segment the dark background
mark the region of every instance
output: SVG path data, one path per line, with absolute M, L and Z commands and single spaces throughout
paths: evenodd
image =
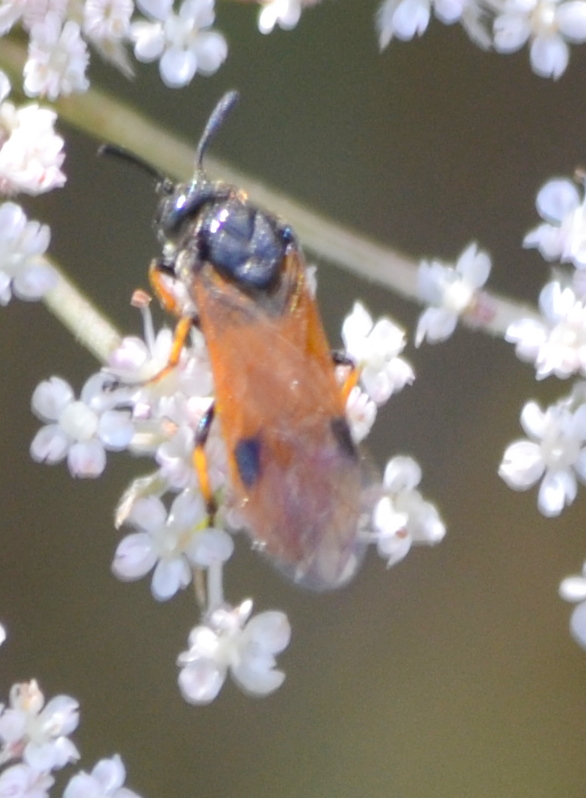
M 32 463 L 27 448 L 39 424 L 29 413 L 30 394 L 40 380 L 57 373 L 79 388 L 97 365 L 42 307 L 15 301 L 1 313 L 4 378 L 0 383 L 3 435 L 0 449 L 2 524 L 0 615 L 11 635 L 0 653 L 3 696 L 13 681 L 37 676 L 49 696 L 65 691 L 81 701 L 83 719 L 76 737 L 88 770 L 95 760 L 119 750 L 129 767 L 129 784 L 146 798 L 294 798 L 316 796 L 392 798 L 563 798 L 586 795 L 586 657 L 567 633 L 571 608 L 556 597 L 559 580 L 582 567 L 586 505 L 584 490 L 559 520 L 547 521 L 537 513 L 535 491 L 515 495 L 495 475 L 504 449 L 520 432 L 517 415 L 529 397 L 548 403 L 570 388 L 550 380 L 540 384 L 505 343 L 461 329 L 446 345 L 407 351 L 419 378 L 382 412 L 368 443 L 381 468 L 392 453 L 412 453 L 424 467 L 424 493 L 437 502 L 448 526 L 447 539 L 434 550 L 416 550 L 391 572 L 373 554 L 351 587 L 324 597 L 301 592 L 283 580 L 242 541 L 227 574 L 227 593 L 234 603 L 251 594 L 258 610 L 284 608 L 293 626 L 292 644 L 280 661 L 288 674 L 284 687 L 268 700 L 250 700 L 229 682 L 211 707 L 190 708 L 177 693 L 175 659 L 197 619 L 189 591 L 164 606 L 154 603 L 146 580 L 128 586 L 109 573 L 119 535 L 113 528 L 112 511 L 125 485 L 152 465 L 115 455 L 101 480 L 73 482 L 64 466 L 49 468 Z M 305 14 L 296 31 L 263 37 L 255 31 L 256 9 L 224 2 L 217 21 L 230 43 L 230 58 L 213 78 L 198 78 L 184 91 L 165 90 L 154 67 L 140 67 L 132 85 L 96 62 L 92 80 L 143 107 L 154 118 L 194 143 L 216 98 L 228 88 L 239 87 L 243 100 L 212 146 L 215 153 L 305 204 L 413 257 L 453 259 L 474 239 L 493 256 L 492 287 L 520 299 L 535 302 L 548 268 L 536 253 L 521 250 L 522 236 L 537 223 L 534 194 L 546 180 L 586 163 L 584 83 L 586 50 L 574 47 L 568 71 L 557 84 L 532 74 L 526 50 L 509 57 L 480 52 L 459 28 L 433 23 L 423 39 L 377 52 L 372 3 L 326 0 Z M 146 264 L 157 249 L 149 225 L 155 202 L 143 174 L 96 160 L 94 142 L 67 130 L 67 187 L 28 204 L 29 213 L 53 225 L 52 253 L 124 332 L 138 331 L 138 314 L 127 305 L 133 288 L 146 285 Z M 330 338 L 337 345 L 341 320 L 358 297 L 376 314 L 390 314 L 412 332 L 419 309 L 322 262 L 319 272 L 319 296 Z

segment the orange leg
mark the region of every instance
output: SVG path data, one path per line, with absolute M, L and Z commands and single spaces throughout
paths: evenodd
M 360 376 L 360 370 L 357 366 L 352 366 L 352 368 L 345 380 L 341 388 L 341 393 L 344 404 L 345 405 L 352 390 L 358 383 Z
M 349 395 L 354 387 L 357 385 L 360 378 L 360 369 L 354 362 L 354 361 L 342 352 L 336 351 L 332 351 L 332 359 L 335 365 L 349 366 L 350 370 L 341 388 L 341 394 L 344 404 L 346 403 Z
M 182 316 L 183 314 L 174 295 L 166 286 L 163 278 L 164 272 L 158 260 L 154 258 L 150 263 L 148 276 L 151 287 L 153 291 L 160 303 L 163 309 L 169 313 L 176 316 Z
M 177 365 L 191 327 L 196 320 L 191 316 L 184 314 L 174 295 L 167 287 L 163 279 L 163 272 L 158 261 L 154 259 L 151 263 L 149 269 L 149 281 L 152 289 L 164 310 L 179 318 L 174 334 L 173 342 L 167 365 L 148 382 L 158 382 L 168 375 Z
M 205 446 L 214 416 L 214 406 L 213 403 L 205 413 L 200 422 L 197 430 L 193 455 L 193 464 L 198 477 L 201 492 L 206 503 L 207 510 L 210 517 L 210 523 L 212 523 L 217 509 L 217 507 L 210 484 L 207 457 L 205 451 Z
M 178 364 L 182 350 L 194 320 L 191 316 L 182 316 L 175 328 L 173 342 L 167 365 L 151 378 L 148 381 L 148 383 L 158 382 L 168 376 Z

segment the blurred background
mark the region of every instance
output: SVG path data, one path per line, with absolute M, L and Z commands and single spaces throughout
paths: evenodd
M 386 798 L 566 798 L 586 795 L 586 655 L 569 637 L 570 607 L 556 597 L 560 578 L 580 570 L 585 553 L 586 489 L 558 520 L 546 520 L 537 513 L 535 492 L 513 494 L 496 475 L 504 448 L 521 434 L 517 416 L 528 398 L 548 404 L 570 388 L 552 379 L 539 384 L 506 343 L 462 329 L 445 345 L 406 351 L 419 377 L 379 415 L 368 444 L 381 469 L 392 454 L 411 453 L 423 465 L 423 492 L 438 504 L 449 532 L 435 549 L 415 550 L 392 571 L 373 554 L 350 587 L 323 597 L 300 591 L 286 582 L 242 540 L 227 573 L 227 595 L 234 603 L 251 594 L 257 610 L 286 610 L 294 629 L 292 643 L 279 662 L 288 674 L 283 688 L 267 700 L 248 699 L 229 681 L 211 707 L 191 708 L 178 695 L 175 660 L 197 618 L 189 590 L 164 606 L 153 602 L 147 580 L 123 585 L 109 569 L 119 537 L 112 524 L 113 508 L 130 479 L 150 470 L 151 462 L 113 455 L 101 480 L 73 482 L 65 466 L 45 467 L 31 462 L 27 449 L 40 423 L 30 414 L 30 395 L 39 381 L 57 373 L 78 389 L 98 365 L 41 306 L 14 301 L 1 314 L 3 444 L 0 450 L 2 525 L 0 615 L 10 635 L 0 654 L 2 697 L 13 681 L 37 677 L 48 696 L 66 692 L 81 701 L 81 724 L 76 736 L 86 770 L 99 758 L 120 751 L 129 769 L 128 784 L 146 798 L 293 798 L 319 796 Z M 162 87 L 156 66 L 139 68 L 133 84 L 95 60 L 90 77 L 195 144 L 210 109 L 225 89 L 237 87 L 243 99 L 213 144 L 214 153 L 319 212 L 411 256 L 454 260 L 472 239 L 491 253 L 493 289 L 534 303 L 549 270 L 537 253 L 520 248 L 524 234 L 537 223 L 534 196 L 545 180 L 586 164 L 584 83 L 586 48 L 573 47 L 569 69 L 557 84 L 532 74 L 527 51 L 508 57 L 479 51 L 459 28 L 433 22 L 421 41 L 393 44 L 379 55 L 374 27 L 375 3 L 326 0 L 305 13 L 296 30 L 263 37 L 256 31 L 256 7 L 221 2 L 216 23 L 229 40 L 230 57 L 217 74 L 175 92 Z M 27 204 L 29 215 L 52 224 L 52 254 L 125 333 L 140 331 L 139 314 L 128 306 L 133 288 L 146 286 L 146 265 L 158 249 L 150 227 L 155 199 L 142 172 L 96 159 L 96 142 L 61 126 L 67 140 L 67 187 Z M 323 262 L 319 264 L 319 298 L 332 345 L 339 345 L 339 325 L 357 297 L 376 315 L 390 314 L 412 334 L 419 308 Z

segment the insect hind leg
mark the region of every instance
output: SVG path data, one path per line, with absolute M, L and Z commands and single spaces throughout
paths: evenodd
M 195 444 L 193 454 L 193 465 L 198 477 L 200 489 L 206 504 L 206 508 L 210 519 L 210 525 L 212 525 L 217 511 L 217 504 L 212 491 L 210 481 L 207 455 L 205 451 L 205 446 L 214 417 L 215 413 L 215 405 L 212 403 L 202 417 L 198 425 L 195 438 Z

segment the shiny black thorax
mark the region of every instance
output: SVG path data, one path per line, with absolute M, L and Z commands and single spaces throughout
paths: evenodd
M 180 278 L 185 276 L 185 269 L 195 272 L 205 263 L 211 263 L 221 276 L 231 281 L 244 290 L 263 291 L 272 289 L 277 282 L 287 249 L 295 240 L 292 230 L 277 217 L 253 205 L 242 192 L 227 184 L 210 182 L 202 172 L 189 183 L 161 187 L 166 195 L 161 199 L 154 222 L 157 235 L 163 247 L 163 255 L 159 266 Z

